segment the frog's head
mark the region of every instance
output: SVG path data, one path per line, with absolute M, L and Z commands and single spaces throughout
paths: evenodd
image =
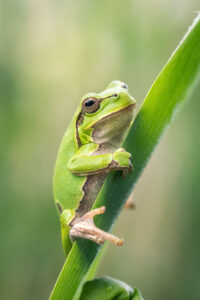
M 79 144 L 86 144 L 92 142 L 99 143 L 97 144 L 110 143 L 116 145 L 120 145 L 124 138 L 124 137 L 128 130 L 133 119 L 133 114 L 134 108 L 136 104 L 136 100 L 128 93 L 128 86 L 120 81 L 112 81 L 104 91 L 98 94 L 96 93 L 90 93 L 83 96 L 81 100 L 81 105 L 79 114 L 76 125 L 77 129 L 77 135 L 79 138 Z

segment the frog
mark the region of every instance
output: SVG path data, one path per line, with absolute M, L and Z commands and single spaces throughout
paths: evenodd
M 133 121 L 136 104 L 136 100 L 130 95 L 127 84 L 115 79 L 108 85 L 106 89 L 99 93 L 90 93 L 86 94 L 82 97 L 77 109 L 63 137 L 58 153 L 55 166 L 53 182 L 53 189 L 55 202 L 60 217 L 62 245 L 67 256 L 70 251 L 75 240 L 81 238 L 88 239 L 98 244 L 102 244 L 106 241 L 109 241 L 115 245 L 119 246 L 123 245 L 123 239 L 102 230 L 95 225 L 94 221 L 94 217 L 105 212 L 105 206 L 92 209 L 94 203 L 102 188 L 107 177 L 110 172 L 121 172 L 123 178 L 133 171 L 132 156 L 122 145 L 127 135 Z

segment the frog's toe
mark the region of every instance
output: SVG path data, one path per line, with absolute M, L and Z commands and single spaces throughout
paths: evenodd
M 125 178 L 127 177 L 128 173 L 128 168 L 126 168 L 122 170 L 122 177 Z

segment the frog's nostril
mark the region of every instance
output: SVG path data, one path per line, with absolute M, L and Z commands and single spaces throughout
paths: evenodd
M 128 85 L 124 83 L 121 87 L 122 88 L 128 89 Z

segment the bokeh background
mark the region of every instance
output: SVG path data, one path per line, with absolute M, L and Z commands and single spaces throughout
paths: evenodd
M 0 120 L 2 129 L 0 154 L 0 299 L 47 299 L 64 261 L 64 255 L 61 247 L 59 221 L 52 197 L 52 176 L 59 143 L 81 97 L 84 93 L 103 90 L 112 79 L 119 79 L 127 83 L 139 106 L 153 81 L 164 65 L 195 16 L 195 12 L 199 9 L 199 0 L 134 0 L 109 0 L 94 1 L 86 0 L 67 1 L 43 0 L 0 0 L 0 70 L 1 92 Z M 140 289 L 145 299 L 153 300 L 184 299 L 198 300 L 200 280 L 200 169 L 199 157 L 200 149 L 199 119 L 200 103 L 199 94 L 200 88 L 197 86 L 159 144 L 135 189 L 134 198 L 137 207 L 136 211 L 123 211 L 113 231 L 126 240 L 124 247 L 118 248 L 110 245 L 98 272 L 99 276 L 108 275 L 122 280 Z

